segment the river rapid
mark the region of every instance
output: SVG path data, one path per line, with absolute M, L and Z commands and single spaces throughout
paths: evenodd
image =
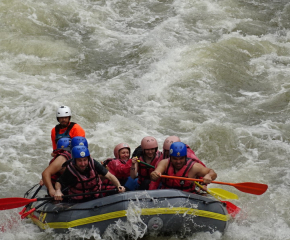
M 231 221 L 225 234 L 200 233 L 189 236 L 186 240 L 201 239 L 241 240 L 256 239 L 267 240 L 290 239 L 290 190 L 289 149 L 290 133 L 289 109 L 290 93 L 290 3 L 285 0 L 86 0 L 1 0 L 0 5 L 0 98 L 0 198 L 20 197 L 40 180 L 42 171 L 48 166 L 51 150 L 50 131 L 57 123 L 55 116 L 56 109 L 61 105 L 68 105 L 72 111 L 72 121 L 79 123 L 85 129 L 92 157 L 101 161 L 113 156 L 113 147 L 121 142 L 127 142 L 133 150 L 139 145 L 143 137 L 150 135 L 157 138 L 161 152 L 164 139 L 171 135 L 177 135 L 195 151 L 197 156 L 209 167 L 214 169 L 218 175 L 217 181 L 236 183 L 243 182 L 265 183 L 269 186 L 267 192 L 260 196 L 244 193 L 233 187 L 213 184 L 212 187 L 222 188 L 237 194 L 240 200 L 231 201 L 241 208 L 241 213 Z M 89 238 L 102 239 L 94 229 L 88 232 L 74 231 L 67 235 L 59 235 L 50 230 L 42 232 L 29 220 L 20 220 L 18 213 L 22 208 L 0 211 L 0 226 L 10 226 L 4 232 L 0 232 L 0 239 L 78 239 Z M 179 239 L 173 236 L 157 239 Z M 145 239 L 156 240 L 157 236 Z

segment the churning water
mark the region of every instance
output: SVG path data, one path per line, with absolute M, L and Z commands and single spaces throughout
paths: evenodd
M 47 167 L 52 149 L 50 138 L 51 128 L 56 124 L 55 111 L 61 104 L 72 108 L 72 121 L 79 123 L 85 129 L 93 158 L 102 160 L 113 156 L 113 149 L 116 144 L 127 141 L 133 150 L 144 136 L 151 135 L 157 139 L 161 150 L 164 139 L 170 135 L 177 135 L 195 150 L 198 157 L 218 173 L 217 181 L 237 183 L 242 182 L 255 182 L 268 184 L 268 191 L 260 196 L 243 193 L 232 187 L 212 185 L 238 194 L 240 199 L 232 202 L 242 209 L 241 215 L 231 222 L 224 235 L 207 233 L 195 234 L 187 239 L 264 239 L 290 239 L 289 217 L 290 193 L 289 147 L 290 135 L 289 106 L 290 96 L 290 2 L 283 0 L 99 0 L 0 0 L 0 7 L 0 98 L 0 198 L 22 197 L 25 192 L 39 181 L 42 171 Z M 13 226 L 4 232 L 0 232 L 0 239 L 58 239 L 62 238 L 51 231 L 42 232 L 28 220 L 19 220 L 18 209 L 0 211 L 0 226 L 12 220 Z M 82 236 L 99 238 L 94 231 L 85 233 L 72 232 L 70 238 Z

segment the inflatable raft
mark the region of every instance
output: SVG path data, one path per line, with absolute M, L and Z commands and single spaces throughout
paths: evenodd
M 138 216 L 139 221 L 146 225 L 146 234 L 169 235 L 175 234 L 184 236 L 199 232 L 208 232 L 212 233 L 216 231 L 223 232 L 226 230 L 230 217 L 223 203 L 211 198 L 181 191 L 172 189 L 170 190 L 132 191 L 113 195 L 93 200 L 88 202 L 75 204 L 65 203 L 56 203 L 58 204 L 35 202 L 26 210 L 36 207 L 37 210 L 32 213 L 28 216 L 31 220 L 43 230 L 50 228 L 54 229 L 56 233 L 66 233 L 70 228 L 81 229 L 91 229 L 93 228 L 98 229 L 101 235 L 105 232 L 108 227 L 114 225 L 117 221 L 128 222 L 131 215 Z M 39 207 L 40 203 L 44 205 Z

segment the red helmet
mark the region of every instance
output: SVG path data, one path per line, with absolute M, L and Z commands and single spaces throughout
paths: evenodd
M 175 142 L 180 142 L 180 138 L 176 136 L 170 136 L 166 138 L 163 145 L 163 150 L 168 150 L 169 152 L 171 144 Z
M 119 151 L 124 148 L 128 148 L 129 152 L 129 156 L 130 154 L 130 146 L 126 143 L 121 143 L 117 145 L 116 145 L 114 149 L 114 154 L 115 158 L 119 158 Z
M 158 148 L 158 144 L 156 139 L 155 138 L 151 136 L 146 136 L 148 137 L 144 137 L 141 142 L 141 146 L 142 150 L 157 148 L 156 149 Z

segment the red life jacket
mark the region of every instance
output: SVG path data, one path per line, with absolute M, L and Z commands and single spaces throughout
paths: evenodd
M 138 166 L 138 184 L 140 185 L 144 180 L 149 179 L 150 181 L 150 175 L 154 170 L 154 169 L 150 167 L 145 165 L 146 164 L 139 163 Z M 154 166 L 156 168 L 158 164 L 162 159 L 162 154 L 161 152 L 157 150 L 155 157 L 151 162 L 150 165 Z M 139 159 L 140 161 L 145 162 L 142 156 L 140 156 Z
M 132 160 L 130 159 L 127 161 L 115 158 L 111 158 L 104 161 L 103 166 L 108 166 L 110 172 L 114 175 L 120 180 L 123 179 L 127 179 L 130 175 L 130 169 L 132 164 Z
M 195 188 L 195 184 L 190 181 L 186 181 L 177 179 L 173 179 L 163 178 L 161 180 L 162 185 L 161 188 L 164 189 L 174 189 L 183 190 L 181 191 L 196 193 Z M 167 168 L 165 172 L 162 174 L 170 176 L 187 177 L 189 172 L 192 167 L 198 161 L 188 158 L 186 159 L 186 163 L 176 174 L 174 168 L 171 163 L 170 159 L 168 159 L 169 163 Z
M 116 176 L 116 177 L 120 182 L 121 185 L 124 185 L 130 175 L 130 168 L 132 164 L 132 160 L 130 159 L 127 161 L 115 158 L 111 158 L 106 160 L 105 160 L 103 164 L 104 167 L 108 166 L 109 170 L 110 173 Z M 105 178 L 102 182 L 101 190 L 108 190 L 115 189 L 116 187 L 110 180 L 106 179 Z
M 53 151 L 56 155 L 49 163 L 49 165 L 59 156 L 61 155 L 65 157 L 67 161 L 71 159 L 71 153 L 67 151 L 62 149 L 58 149 Z M 58 171 L 57 173 L 51 176 L 51 179 L 53 186 L 55 185 L 56 181 L 61 175 L 60 171 L 59 173 Z
M 200 160 L 199 160 L 195 154 L 195 152 L 187 145 L 186 144 L 187 150 L 187 158 L 190 158 L 194 160 L 199 163 L 205 167 L 207 166 Z M 203 179 L 203 177 L 198 177 L 201 179 Z M 203 184 L 202 182 L 202 185 L 206 185 L 208 184 Z
M 95 169 L 94 160 L 90 158 L 88 168 L 89 166 L 89 177 L 86 176 L 82 174 L 76 169 L 74 163 L 70 162 L 67 167 L 68 169 L 73 175 L 77 177 L 77 184 L 74 186 L 69 188 L 68 193 L 69 194 L 77 194 L 89 192 L 95 192 L 100 190 L 101 188 L 101 181 L 99 176 Z M 94 198 L 98 198 L 100 194 L 95 194 L 93 195 L 88 195 L 72 197 L 72 199 L 78 200 L 82 200 L 86 199 L 90 200 Z
M 116 188 L 115 184 L 114 186 L 113 184 L 109 179 L 105 178 L 106 179 L 102 180 L 101 189 L 102 191 L 107 190 L 112 190 Z M 103 194 L 103 196 L 105 195 L 107 194 Z

